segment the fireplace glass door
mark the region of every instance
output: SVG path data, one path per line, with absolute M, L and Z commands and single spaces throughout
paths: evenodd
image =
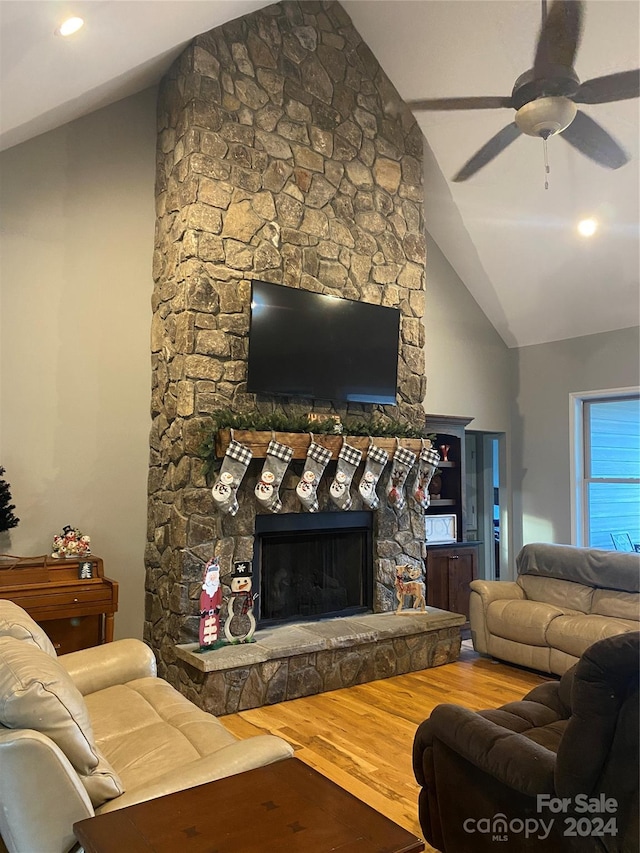
M 372 514 L 368 512 L 293 514 L 278 516 L 256 516 L 256 552 L 259 582 L 259 613 L 262 626 L 296 620 L 300 621 L 369 611 L 372 605 Z

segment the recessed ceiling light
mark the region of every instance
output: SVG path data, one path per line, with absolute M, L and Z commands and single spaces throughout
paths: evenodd
M 74 16 L 67 19 L 56 29 L 55 33 L 62 36 L 69 36 L 81 29 L 84 24 L 84 19 Z
M 577 226 L 579 234 L 584 237 L 589 237 L 594 235 L 597 229 L 597 220 L 589 218 L 580 221 Z

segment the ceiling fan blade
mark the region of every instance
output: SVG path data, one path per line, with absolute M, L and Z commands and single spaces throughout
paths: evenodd
M 613 169 L 619 168 L 627 163 L 630 158 L 617 142 L 596 122 L 579 109 L 573 121 L 561 134 L 571 145 L 591 159 L 603 166 Z
M 599 77 L 583 82 L 572 100 L 577 103 L 595 104 L 622 100 L 640 97 L 640 68 Z
M 460 182 L 466 180 L 487 164 L 511 144 L 522 132 L 513 121 L 501 130 L 493 137 L 477 152 L 473 155 L 456 175 L 453 179 L 454 182 Z
M 512 101 L 511 97 L 488 96 L 478 96 L 474 97 L 462 97 L 430 99 L 414 100 L 406 102 L 410 109 L 419 111 L 426 110 L 456 110 L 479 109 L 491 109 L 507 107 L 512 107 Z
M 556 0 L 552 4 L 548 14 L 544 19 L 539 36 L 534 63 L 534 69 L 536 77 L 546 77 L 551 66 L 573 67 L 575 55 L 580 41 L 582 14 L 582 2 L 578 0 Z M 546 4 L 543 0 L 543 12 Z

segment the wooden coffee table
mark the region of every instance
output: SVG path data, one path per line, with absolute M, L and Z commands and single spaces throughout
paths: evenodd
M 425 849 L 424 842 L 388 819 L 297 759 L 291 758 L 280 762 L 74 823 L 74 832 L 86 853 L 224 853 L 327 853 L 334 850 L 343 853 L 419 853 Z

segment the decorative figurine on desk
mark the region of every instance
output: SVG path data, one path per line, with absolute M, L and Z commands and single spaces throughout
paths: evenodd
M 238 642 L 242 643 L 251 642 L 256 626 L 256 622 L 253 613 L 253 607 L 257 594 L 252 593 L 252 580 L 251 563 L 247 561 L 234 562 L 234 571 L 231 581 L 231 596 L 227 603 L 227 618 L 224 625 L 224 632 L 227 639 L 230 643 Z M 246 625 L 248 621 L 248 630 L 242 634 L 233 634 L 232 629 L 232 623 L 237 620 Z
M 53 536 L 53 546 L 52 557 L 56 558 L 75 557 L 83 557 L 91 554 L 90 537 L 81 533 L 79 529 L 67 525 L 63 529 L 62 534 Z
M 421 568 L 408 565 L 398 565 L 396 569 L 395 585 L 398 602 L 396 613 L 400 613 L 404 607 L 405 596 L 413 596 L 413 606 L 414 611 L 419 608 L 424 613 L 426 609 L 425 596 L 426 590 Z
M 222 590 L 220 582 L 220 570 L 218 558 L 214 557 L 206 564 L 199 604 L 200 608 L 199 614 L 200 618 L 199 637 L 200 648 L 206 648 L 211 646 L 219 640 L 220 624 L 219 614 L 222 603 Z

